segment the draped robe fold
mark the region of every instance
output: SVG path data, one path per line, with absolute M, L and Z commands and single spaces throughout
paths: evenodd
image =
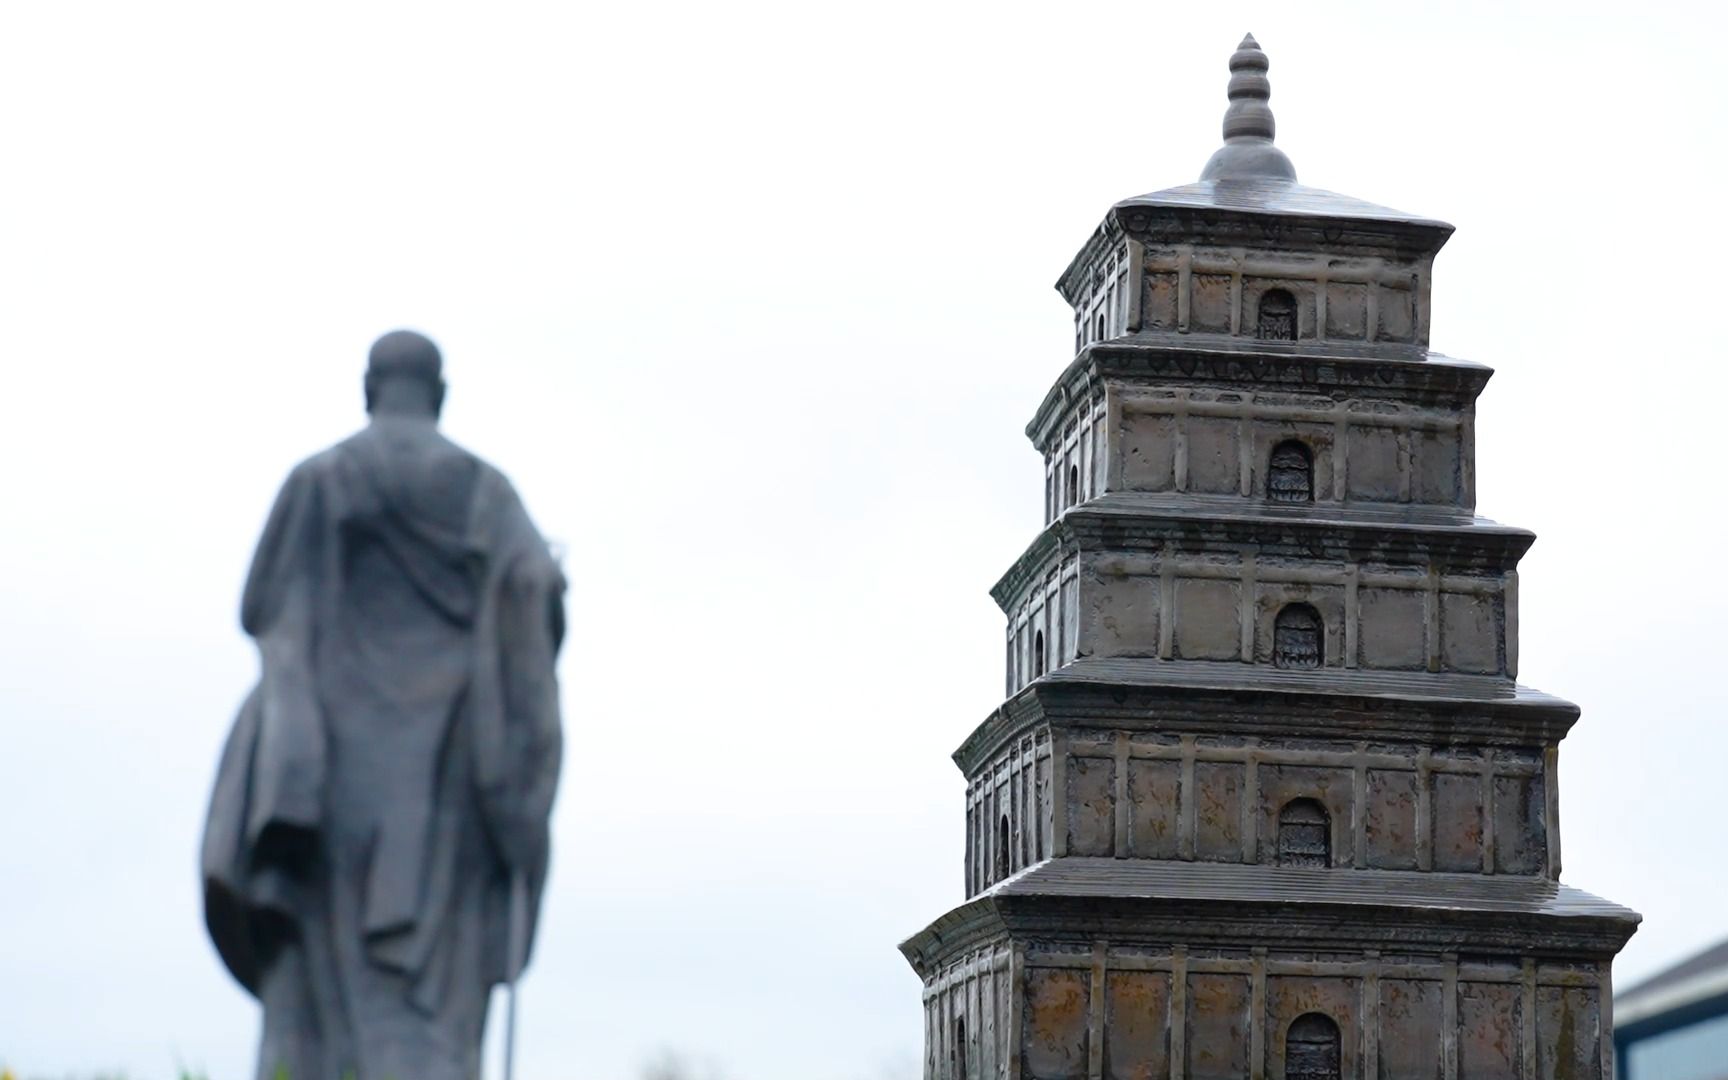
M 222 755 L 207 817 L 201 861 L 207 926 L 225 965 L 265 1008 L 258 1077 L 300 1080 L 475 1080 L 490 988 L 510 978 L 509 892 L 513 876 L 527 881 L 530 944 L 548 862 L 547 823 L 558 777 L 562 735 L 554 663 L 563 632 L 563 577 L 512 488 L 500 473 L 440 435 L 430 422 L 380 418 L 358 434 L 295 468 L 271 512 L 246 584 L 241 623 L 259 644 L 262 677 L 241 708 Z

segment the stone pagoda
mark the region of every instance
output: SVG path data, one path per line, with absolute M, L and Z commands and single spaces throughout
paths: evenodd
M 1491 370 L 1428 350 L 1432 265 L 1452 226 L 1299 184 L 1275 141 L 1265 54 L 1249 36 L 1232 57 L 1223 143 L 1195 183 L 1125 200 L 1110 209 L 1057 284 L 1075 311 L 1075 352 L 1026 429 L 1044 459 L 1045 527 L 992 591 L 1006 615 L 1006 698 L 953 755 L 967 780 L 965 901 L 901 946 L 925 985 L 925 1080 L 1478 1080 L 1610 1080 L 1610 962 L 1636 927 L 1635 913 L 1560 884 L 1557 752 L 1578 708 L 1517 683 L 1517 565 L 1534 535 L 1475 516 L 1474 403 Z

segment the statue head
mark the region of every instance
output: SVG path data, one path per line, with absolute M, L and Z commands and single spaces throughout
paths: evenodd
M 442 359 L 437 346 L 427 337 L 409 330 L 397 330 L 383 335 L 371 347 L 365 379 L 366 408 L 370 414 L 386 413 L 426 416 L 436 419 L 440 412 L 446 387 L 442 377 Z

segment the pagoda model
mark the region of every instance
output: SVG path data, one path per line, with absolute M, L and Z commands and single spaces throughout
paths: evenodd
M 1007 699 L 953 755 L 967 779 L 966 901 L 901 946 L 925 984 L 925 1080 L 1381 1080 L 1608 1080 L 1612 1075 L 1610 963 L 1638 922 L 1635 913 L 1560 884 L 1557 746 L 1579 714 L 1573 704 L 1517 685 L 1517 564 L 1534 535 L 1474 516 L 1474 402 L 1491 370 L 1428 351 L 1432 263 L 1452 227 L 1296 183 L 1292 164 L 1274 145 L 1266 57 L 1250 35 L 1232 57 L 1224 143 L 1196 182 L 1115 205 L 1057 285 L 1076 312 L 1076 353 L 1026 430 L 1045 460 L 1046 527 L 992 591 L 1007 616 Z

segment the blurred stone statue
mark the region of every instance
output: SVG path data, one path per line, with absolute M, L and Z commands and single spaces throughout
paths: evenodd
M 421 335 L 398 330 L 373 345 L 365 381 L 369 427 L 295 468 L 270 513 L 245 586 L 240 621 L 261 650 L 261 679 L 241 708 L 220 761 L 201 850 L 206 923 L 226 967 L 264 1007 L 259 1080 L 475 1080 L 491 987 L 514 980 L 528 954 L 548 863 L 548 822 L 561 760 L 561 726 L 554 663 L 564 630 L 561 571 L 504 475 L 440 434 L 436 426 L 445 390 L 437 347 Z

